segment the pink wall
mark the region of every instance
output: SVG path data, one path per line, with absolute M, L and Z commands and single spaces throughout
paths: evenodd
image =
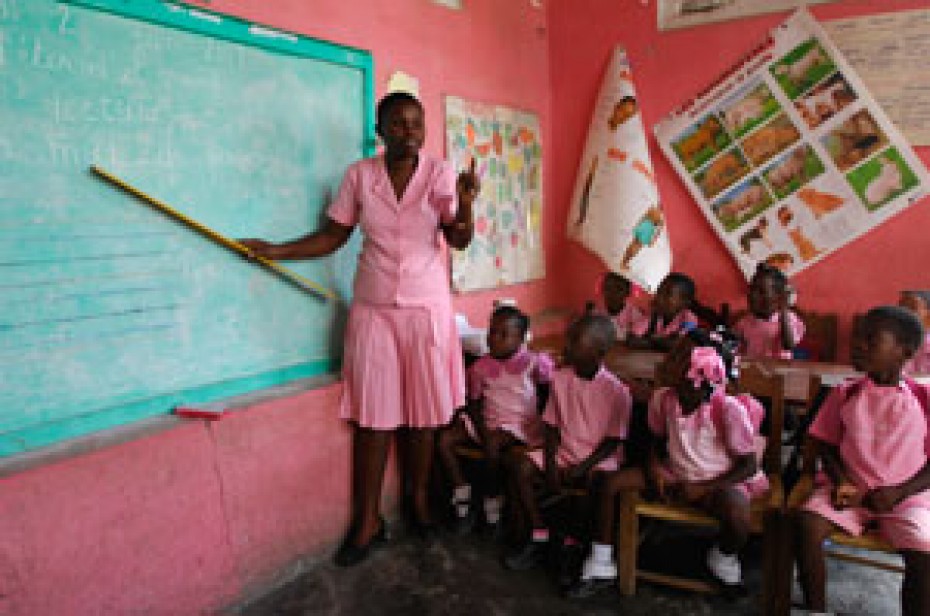
M 339 538 L 347 518 L 349 437 L 337 416 L 339 384 L 243 409 L 215 424 L 187 422 L 160 433 L 0 479 L 0 614 L 199 613 L 229 602 L 260 586 L 287 564 L 305 554 L 321 554 Z M 466 0 L 466 12 L 451 12 L 420 0 L 276 0 L 259 3 L 215 0 L 204 6 L 275 26 L 374 51 L 378 95 L 391 71 L 401 69 L 418 77 L 428 117 L 428 150 L 442 154 L 442 95 L 447 93 L 536 111 L 543 126 L 546 163 L 544 236 L 550 275 L 543 281 L 458 298 L 457 306 L 480 324 L 494 296 L 514 296 L 530 313 L 551 305 L 576 306 L 589 295 L 600 266 L 579 248 L 563 241 L 563 225 L 590 110 L 611 46 L 624 42 L 630 51 L 648 125 L 702 87 L 759 40 L 778 16 L 659 35 L 654 28 L 654 4 L 633 0 L 551 0 L 546 11 L 533 8 L 528 0 Z M 930 221 L 930 210 L 925 202 L 797 278 L 805 305 L 842 312 L 892 298 L 898 288 L 918 283 L 918 265 L 929 256 L 924 230 Z M 743 295 L 740 276 L 658 152 L 653 152 L 677 261 L 697 277 L 707 301 L 733 300 Z M 816 11 L 823 16 L 869 11 L 877 3 L 851 0 Z M 835 282 L 846 272 L 845 295 L 835 293 Z M 926 2 L 882 2 L 882 6 L 920 6 Z
M 195 614 L 228 603 L 261 586 L 290 562 L 309 554 L 326 554 L 343 532 L 348 514 L 350 432 L 337 418 L 340 385 L 335 385 L 241 410 L 217 423 L 188 422 L 154 435 L 0 479 L 0 613 L 22 615 L 106 613 Z M 521 1 L 466 0 L 467 11 L 457 13 L 422 0 L 280 0 L 246 3 L 234 0 L 216 0 L 203 6 L 259 22 L 373 51 L 376 70 L 376 94 L 382 95 L 388 75 L 398 68 L 419 78 L 428 121 L 427 150 L 444 153 L 442 95 L 451 94 L 538 112 L 544 131 L 544 148 L 549 151 L 549 74 L 546 12 Z M 490 293 L 469 294 L 456 301 L 474 322 L 484 322 L 493 296 L 513 296 L 532 313 L 550 304 L 557 288 L 553 278 Z M 551 256 L 560 253 L 561 229 L 547 217 L 545 239 Z M 396 481 L 390 479 L 385 491 L 396 492 Z
M 550 149 L 550 184 L 549 215 L 559 222 L 565 219 L 592 107 L 611 49 L 618 44 L 628 48 L 645 124 L 649 127 L 698 92 L 762 41 L 784 15 L 772 15 L 664 33 L 657 32 L 655 3 L 635 0 L 578 0 L 550 3 L 550 60 L 552 79 L 552 134 L 556 147 Z M 852 314 L 881 303 L 895 303 L 900 288 L 930 286 L 927 270 L 930 251 L 926 230 L 930 224 L 930 200 L 924 200 L 864 237 L 853 242 L 795 278 L 801 307 L 840 313 L 844 330 L 848 329 Z M 713 306 L 724 301 L 744 306 L 745 288 L 744 279 L 653 139 L 651 152 L 667 217 L 675 268 L 694 276 L 701 300 Z M 554 273 L 564 283 L 565 295 L 577 303 L 590 295 L 595 277 L 605 268 L 588 253 L 572 242 Z M 813 13 L 822 20 L 898 9 L 927 8 L 926 0 L 845 0 L 836 4 L 814 7 Z M 930 148 L 918 149 L 924 163 L 930 161 Z

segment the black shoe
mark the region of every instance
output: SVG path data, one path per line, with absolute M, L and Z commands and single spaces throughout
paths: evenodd
M 431 545 L 438 539 L 439 533 L 439 526 L 433 522 L 424 523 L 413 521 L 411 528 L 417 539 L 427 545 Z
M 466 535 L 472 533 L 476 526 L 477 519 L 475 514 L 471 510 L 466 516 L 456 516 L 453 525 L 454 532 L 459 535 Z
M 333 563 L 338 566 L 343 567 L 351 567 L 365 560 L 370 554 L 372 550 L 385 543 L 388 539 L 387 529 L 384 520 L 380 520 L 380 529 L 372 537 L 367 544 L 363 546 L 359 546 L 352 542 L 352 538 L 354 534 L 353 529 L 350 530 L 342 544 L 337 551 L 333 558 Z
M 582 579 L 579 577 L 568 587 L 564 591 L 566 598 L 573 599 L 586 599 L 605 591 L 606 589 L 611 588 L 616 585 L 616 580 L 606 579 Z
M 559 588 L 566 592 L 576 584 L 580 575 L 585 553 L 585 547 L 580 544 L 576 543 L 569 545 L 563 545 L 559 551 L 557 581 Z
M 516 571 L 523 571 L 531 569 L 538 566 L 543 563 L 545 557 L 546 543 L 534 541 L 528 542 L 515 552 L 504 558 L 504 566 L 508 569 Z

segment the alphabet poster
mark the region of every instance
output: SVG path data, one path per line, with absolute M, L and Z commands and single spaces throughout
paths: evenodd
M 630 66 L 625 49 L 616 48 L 604 76 L 594 110 L 577 176 L 567 227 L 568 235 L 599 256 L 608 269 L 620 273 L 652 293 L 671 268 L 671 253 L 664 216 L 648 151 L 648 145 L 633 84 Z
M 771 264 L 792 275 L 810 266 L 928 194 L 928 175 L 924 166 L 814 18 L 801 9 L 775 30 L 761 47 L 691 101 L 653 127 L 660 146 L 748 279 L 760 261 Z
M 465 251 L 452 251 L 452 278 L 455 289 L 461 291 L 487 289 L 541 278 L 545 275 L 541 228 L 543 202 L 541 133 L 538 118 L 535 114 L 502 107 L 467 101 L 448 95 L 445 100 L 447 157 L 456 169 L 467 169 L 473 155 L 476 159 L 476 169 L 481 181 L 481 192 L 474 206 L 475 229 L 473 241 Z

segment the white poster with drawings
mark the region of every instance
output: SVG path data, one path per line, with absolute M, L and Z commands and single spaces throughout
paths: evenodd
M 928 193 L 928 173 L 919 159 L 812 16 L 802 9 L 773 31 L 768 42 L 693 100 L 658 123 L 653 129 L 662 149 L 748 279 L 761 260 L 776 266 L 792 276 L 916 202 Z
M 807 5 L 834 2 L 839 0 L 657 0 L 657 17 L 659 29 L 665 30 L 689 27 L 742 18 L 760 14 L 791 10 Z
M 671 268 L 671 252 L 641 116 L 626 51 L 616 47 L 604 76 L 596 103 L 578 172 L 567 227 L 568 235 L 599 256 L 608 269 L 622 274 L 652 293 Z
M 446 154 L 455 169 L 466 169 L 474 158 L 482 186 L 480 194 L 474 206 L 475 227 L 473 240 L 466 251 L 452 251 L 452 282 L 458 292 L 487 289 L 544 278 L 545 262 L 541 234 L 543 200 L 541 131 L 538 116 L 534 113 L 445 96 L 446 125 Z

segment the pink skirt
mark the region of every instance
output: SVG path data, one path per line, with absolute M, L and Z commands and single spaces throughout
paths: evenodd
M 344 390 L 341 407 L 341 417 L 365 428 L 389 430 L 401 427 L 433 428 L 445 425 L 451 420 L 455 409 L 465 404 L 465 377 L 462 353 L 451 310 L 447 306 L 413 307 L 383 306 L 356 302 L 351 305 L 345 337 L 343 364 Z

